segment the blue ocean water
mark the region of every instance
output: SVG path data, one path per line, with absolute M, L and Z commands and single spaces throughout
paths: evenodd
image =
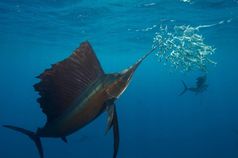
M 181 80 L 192 86 L 201 72 L 197 71 L 182 73 L 160 63 L 154 54 L 144 61 L 135 74 L 131 83 L 126 91 L 116 102 L 120 129 L 120 144 L 118 158 L 238 158 L 238 73 L 237 69 L 238 65 L 238 0 L 232 0 L 110 0 L 27 0 L 0 0 L 0 85 L 1 89 L 0 96 L 0 125 L 8 124 L 15 125 L 34 131 L 45 124 L 46 118 L 36 101 L 38 97 L 32 86 L 40 80 L 34 78 L 51 65 L 67 57 L 78 47 L 80 43 L 86 40 L 90 41 L 105 71 L 109 73 L 123 70 L 132 64 L 145 53 L 151 49 L 154 34 L 158 31 L 160 25 L 173 26 L 177 25 L 204 26 L 199 30 L 206 42 L 215 47 L 217 52 L 212 57 L 218 64 L 214 66 L 210 66 L 207 75 L 209 87 L 204 93 L 198 95 L 188 92 L 182 96 L 177 96 L 183 89 Z M 111 131 L 108 135 L 104 135 L 106 124 L 107 115 L 103 114 L 93 122 L 79 131 L 68 137 L 68 145 L 59 139 L 42 139 L 43 146 L 46 158 L 77 158 L 112 157 L 113 149 L 113 136 Z M 0 127 L 0 158 L 13 158 L 17 157 L 36 158 L 38 154 L 32 141 L 24 135 Z

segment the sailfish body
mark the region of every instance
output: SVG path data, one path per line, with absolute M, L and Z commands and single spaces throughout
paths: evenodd
M 89 42 L 83 42 L 78 49 L 75 50 L 71 56 L 60 62 L 54 65 L 49 69 L 45 70 L 42 74 L 37 77 L 42 81 L 34 85 L 35 90 L 39 92 L 40 96 L 37 100 L 41 106 L 42 110 L 47 116 L 47 121 L 44 127 L 40 128 L 35 132 L 33 132 L 17 127 L 8 125 L 4 125 L 4 127 L 12 129 L 27 135 L 33 140 L 36 145 L 41 158 L 43 158 L 43 151 L 40 139 L 40 137 L 51 137 L 62 138 L 66 143 L 67 141 L 66 137 L 88 124 L 98 117 L 103 112 L 107 111 L 108 115 L 106 132 L 113 128 L 114 136 L 114 151 L 113 158 L 116 158 L 119 144 L 119 130 L 116 110 L 115 101 L 124 91 L 127 87 L 134 72 L 139 65 L 154 49 L 149 52 L 140 59 L 132 66 L 119 73 L 105 74 Z

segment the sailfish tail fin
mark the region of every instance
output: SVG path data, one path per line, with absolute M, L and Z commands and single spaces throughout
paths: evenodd
M 43 155 L 43 150 L 40 138 L 37 134 L 28 130 L 21 128 L 9 125 L 3 125 L 3 127 L 16 131 L 17 131 L 26 135 L 34 142 L 38 150 L 40 157 L 41 158 L 45 157 Z
M 184 89 L 179 95 L 179 96 L 183 95 L 188 89 L 188 88 L 184 81 L 182 81 L 183 87 L 184 85 Z

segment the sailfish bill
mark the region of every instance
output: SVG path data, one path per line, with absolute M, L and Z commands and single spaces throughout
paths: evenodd
M 40 138 L 47 137 L 59 138 L 67 143 L 66 137 L 82 128 L 94 120 L 104 112 L 107 111 L 108 117 L 106 132 L 113 128 L 114 144 L 114 149 L 113 158 L 117 157 L 119 145 L 119 126 L 115 102 L 127 87 L 136 69 L 145 58 L 155 50 L 155 47 L 141 58 L 133 65 L 119 73 L 115 73 L 105 74 L 90 44 L 86 41 L 81 44 L 69 57 L 55 64 L 53 64 L 51 68 L 47 69 L 41 74 L 36 77 L 40 79 L 40 82 L 34 85 L 35 90 L 39 93 L 40 96 L 37 101 L 42 109 L 42 111 L 47 117 L 47 121 L 43 127 L 38 129 L 35 133 L 22 128 L 8 125 L 2 126 L 17 131 L 26 135 L 34 142 L 39 152 L 40 158 L 44 158 L 42 145 L 41 144 Z

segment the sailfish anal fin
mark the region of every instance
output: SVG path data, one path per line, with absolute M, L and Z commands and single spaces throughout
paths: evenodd
M 113 158 L 116 158 L 117 156 L 119 145 L 119 128 L 117 114 L 116 110 L 115 103 L 112 103 L 107 105 L 107 109 L 106 109 L 108 114 L 107 125 L 106 130 L 106 134 L 111 128 L 112 126 L 113 128 L 114 144 L 114 149 Z M 111 100 L 110 102 L 112 102 Z

